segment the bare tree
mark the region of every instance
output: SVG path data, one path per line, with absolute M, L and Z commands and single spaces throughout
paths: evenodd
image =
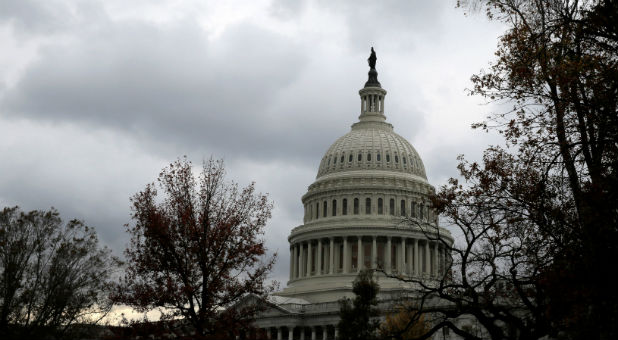
M 71 335 L 72 325 L 86 323 L 91 324 L 100 321 L 110 310 L 111 304 L 107 297 L 111 276 L 117 264 L 109 249 L 99 246 L 95 230 L 75 219 L 63 225 L 57 210 L 22 212 L 17 207 L 3 209 L 0 213 L 0 332 L 3 338 L 34 338 L 46 336 L 62 337 Z

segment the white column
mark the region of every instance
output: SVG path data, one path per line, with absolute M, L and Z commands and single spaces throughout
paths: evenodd
M 357 256 L 357 272 L 360 272 L 363 266 L 364 262 L 363 256 L 364 257 L 363 251 L 362 236 L 360 236 L 358 237 Z
M 443 263 L 442 275 L 443 275 L 447 274 L 448 266 L 448 260 L 449 254 L 448 250 L 450 249 L 447 245 L 443 250 L 443 258 L 442 265 Z
M 277 340 L 282 340 L 282 331 L 280 327 L 277 327 Z
M 304 327 L 300 327 L 300 340 L 305 340 L 305 329 Z
M 322 264 L 322 242 L 321 238 L 319 239 L 318 240 L 318 245 L 317 258 L 317 262 L 316 275 L 321 275 L 322 273 L 322 268 L 321 270 Z
M 269 327 L 268 329 L 267 327 L 266 332 L 267 339 L 270 339 L 268 340 L 272 339 L 271 329 Z
M 390 274 L 392 270 L 391 257 L 392 249 L 391 240 L 391 236 L 388 236 L 387 238 L 387 242 L 385 250 L 385 255 L 386 269 L 386 273 Z
M 340 338 L 339 337 L 339 331 L 337 327 L 335 326 L 334 332 L 335 338 L 336 339 Z
M 312 327 L 311 328 L 311 340 L 316 340 L 316 327 L 314 326 Z
M 416 276 L 419 276 L 421 274 L 420 265 L 421 261 L 420 263 L 419 256 L 420 254 L 418 246 L 419 245 L 418 240 L 419 239 L 414 239 L 414 272 Z
M 293 247 L 293 278 L 297 278 L 298 276 L 298 246 L 296 243 Z
M 335 263 L 334 272 L 340 272 L 338 271 L 343 269 L 341 267 L 340 269 L 340 264 L 342 264 L 342 250 L 340 245 L 336 245 L 335 251 L 333 255 L 334 255 L 334 261 Z
M 399 265 L 400 269 L 400 274 L 403 275 L 405 274 L 405 252 L 406 244 L 405 239 L 403 236 L 401 239 L 401 245 L 400 258 L 399 256 L 400 261 Z
M 373 236 L 372 241 L 372 258 L 371 265 L 373 269 L 377 268 L 377 237 L 375 236 Z
M 299 242 L 298 245 L 299 256 L 298 259 L 298 268 L 299 266 L 298 277 L 300 278 L 304 277 L 304 249 L 302 242 Z
M 311 276 L 311 268 L 313 265 L 313 252 L 311 248 L 311 240 L 310 240 L 308 241 L 307 242 L 307 276 Z
M 440 244 L 437 248 L 438 252 L 438 258 L 437 275 L 440 276 L 442 275 L 443 269 L 442 263 L 443 255 L 443 248 Z
M 433 267 L 432 274 L 435 276 L 437 276 L 438 272 L 438 250 L 439 244 L 436 240 L 436 242 L 434 242 L 433 251 Z
M 289 333 L 288 340 L 293 340 L 293 333 L 294 327 L 292 326 L 290 327 L 289 328 Z
M 331 237 L 330 240 L 329 262 L 329 274 L 333 274 L 334 272 L 334 237 Z
M 348 253 L 348 245 L 347 238 L 345 235 L 343 238 L 343 255 L 342 253 L 343 259 L 343 268 L 342 272 L 345 273 L 349 272 L 348 271 L 350 259 L 350 257 Z
M 407 259 L 408 257 L 407 266 L 407 274 L 410 276 L 414 275 L 413 274 L 413 251 L 412 244 L 409 244 L 407 245 L 408 253 Z
M 425 259 L 426 269 L 425 273 L 429 276 L 430 272 L 430 255 L 429 244 L 429 240 L 427 240 L 425 246 Z
M 364 100 L 361 96 L 361 114 L 362 114 L 364 110 L 363 111 L 364 107 L 363 109 L 364 104 Z
M 294 248 L 292 245 L 290 248 L 290 259 L 289 276 L 289 280 L 291 280 L 295 277 L 293 277 L 294 267 Z

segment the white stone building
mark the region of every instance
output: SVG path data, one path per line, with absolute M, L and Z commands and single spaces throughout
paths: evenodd
M 352 297 L 352 283 L 361 268 L 382 268 L 388 273 L 431 280 L 444 270 L 448 254 L 442 243 L 429 240 L 427 235 L 439 236 L 449 244 L 454 242 L 448 231 L 438 227 L 437 217 L 429 208 L 428 196 L 435 190 L 428 182 L 422 160 L 412 145 L 393 131 L 393 126 L 385 121 L 385 97 L 387 93 L 378 82 L 374 59 L 370 59 L 369 79 L 360 92 L 360 120 L 353 124 L 350 132 L 336 140 L 321 159 L 316 179 L 302 198 L 304 206 L 304 224 L 293 228 L 288 238 L 290 246 L 290 272 L 287 287 L 272 298 L 266 311 L 258 316 L 255 325 L 271 339 L 332 339 L 336 338 L 339 307 L 338 300 L 345 296 Z M 381 307 L 386 309 L 403 296 L 413 295 L 414 287 L 399 280 L 379 275 Z M 416 223 L 404 222 L 404 218 L 410 219 Z

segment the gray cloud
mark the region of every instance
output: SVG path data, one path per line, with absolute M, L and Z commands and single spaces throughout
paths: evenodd
M 0 24 L 11 24 L 15 29 L 16 34 L 24 38 L 29 38 L 57 34 L 77 29 L 81 26 L 85 27 L 92 23 L 93 18 L 98 20 L 104 16 L 103 11 L 99 3 L 95 1 L 79 2 L 75 3 L 64 0 L 47 0 L 43 1 L 31 0 L 3 0 L 0 4 Z
M 146 24 L 125 23 L 96 29 L 80 35 L 78 41 L 67 46 L 60 44 L 45 48 L 37 62 L 29 68 L 18 84 L 7 92 L 0 108 L 10 115 L 55 122 L 63 121 L 82 122 L 92 126 L 107 126 L 166 144 L 182 144 L 181 150 L 187 146 L 211 145 L 219 148 L 218 152 L 245 155 L 272 151 L 278 129 L 278 116 L 268 116 L 268 111 L 279 92 L 291 83 L 302 69 L 304 62 L 295 45 L 272 33 L 250 25 L 239 25 L 226 31 L 217 44 L 209 42 L 198 26 L 184 23 L 165 30 Z M 236 135 L 252 135 L 256 138 L 250 147 Z
M 314 7 L 331 14 L 336 14 L 343 19 L 347 28 L 347 39 L 351 52 L 365 54 L 371 45 L 393 52 L 418 48 L 427 40 L 419 41 L 419 39 L 432 39 L 445 33 L 440 24 L 444 19 L 444 10 L 448 3 L 443 1 L 401 0 L 384 2 L 368 0 L 346 1 L 339 1 L 319 0 L 315 1 L 299 0 L 295 1 L 281 0 L 275 0 L 271 7 L 271 12 L 275 15 L 287 19 L 296 18 L 309 8 Z
M 7 82 L 0 69 L 0 205 L 22 205 L 24 209 L 44 209 L 55 205 L 66 219 L 77 217 L 96 227 L 102 239 L 120 254 L 127 237 L 121 225 L 129 221 L 129 197 L 156 178 L 158 171 L 170 161 L 185 154 L 196 164 L 212 155 L 225 158 L 231 178 L 243 185 L 255 180 L 260 191 L 270 192 L 276 208 L 265 237 L 271 251 L 280 250 L 280 259 L 273 275 L 285 283 L 288 267 L 287 239 L 290 229 L 303 222 L 300 198 L 315 177 L 319 160 L 330 144 L 347 131 L 359 115 L 358 90 L 366 81 L 368 49 L 373 44 L 378 51 L 380 80 L 389 93 L 386 99 L 387 116 L 397 132 L 410 140 L 423 157 L 431 183 L 437 186 L 455 173 L 455 155 L 486 146 L 486 140 L 452 128 L 463 117 L 476 109 L 461 104 L 463 84 L 452 79 L 469 79 L 469 61 L 456 59 L 458 55 L 474 61 L 479 42 L 462 43 L 462 28 L 454 27 L 445 16 L 446 3 L 431 1 L 403 1 L 389 2 L 275 1 L 266 13 L 230 21 L 217 35 L 206 29 L 200 13 L 165 14 L 165 21 L 140 17 L 138 8 L 124 17 L 97 2 L 49 1 L 4 1 L 0 3 L 0 28 L 39 48 L 16 82 Z M 492 35 L 482 35 L 484 28 L 470 30 L 465 36 L 487 41 Z M 120 7 L 141 6 L 142 2 L 121 3 Z

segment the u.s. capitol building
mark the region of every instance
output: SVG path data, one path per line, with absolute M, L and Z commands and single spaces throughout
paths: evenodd
M 334 339 L 337 335 L 339 299 L 352 296 L 352 282 L 362 268 L 378 268 L 393 276 L 421 278 L 430 282 L 444 271 L 448 254 L 443 242 L 435 241 L 438 236 L 447 244 L 452 244 L 453 240 L 448 231 L 439 227 L 437 217 L 430 209 L 429 196 L 435 189 L 428 182 L 421 157 L 410 143 L 395 132 L 392 125 L 385 120 L 385 97 L 387 93 L 378 81 L 375 66 L 375 54 L 372 50 L 368 80 L 360 91 L 360 116 L 349 132 L 335 141 L 321 159 L 315 182 L 311 184 L 302 199 L 304 207 L 304 224 L 293 228 L 288 238 L 290 249 L 289 280 L 285 289 L 275 294 L 268 303 L 268 308 L 257 317 L 254 325 L 271 339 Z M 416 287 L 385 275 L 378 275 L 381 306 L 391 305 L 403 296 L 413 296 Z

